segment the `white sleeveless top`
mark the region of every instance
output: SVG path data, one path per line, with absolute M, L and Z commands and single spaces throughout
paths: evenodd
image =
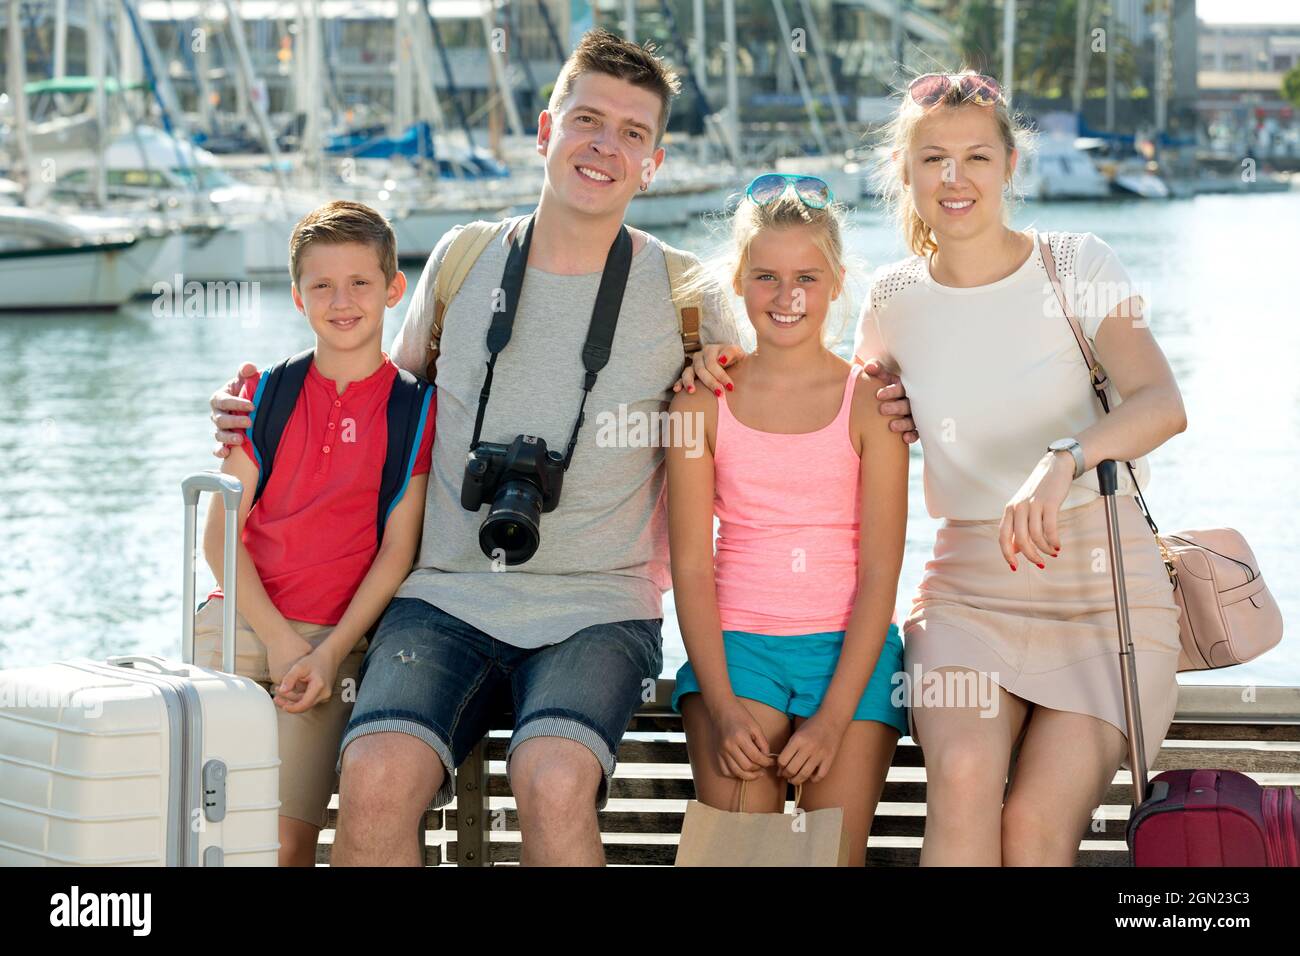
M 990 284 L 966 288 L 944 287 L 930 276 L 928 259 L 916 256 L 877 269 L 855 338 L 855 354 L 864 361 L 875 356 L 902 378 L 922 442 L 925 501 L 931 517 L 973 520 L 997 519 L 1054 439 L 1076 436 L 1105 414 L 1091 387 L 1086 363 L 1048 280 L 1037 242 L 1039 233 L 1030 228 L 1035 250 L 1013 274 Z M 1111 247 L 1091 233 L 1047 233 L 1063 289 L 1091 346 L 1103 319 L 1137 292 Z M 1099 495 L 1095 469 L 1075 481 L 1061 509 L 1087 504 Z M 1127 467 L 1117 468 L 1119 494 L 1134 494 Z M 1149 465 L 1144 457 L 1133 462 L 1143 492 L 1148 485 Z M 1112 410 L 1123 400 L 1111 382 L 1107 394 Z

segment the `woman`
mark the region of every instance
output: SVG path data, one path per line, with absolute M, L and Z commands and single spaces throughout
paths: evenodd
M 926 758 L 928 810 L 921 865 L 1069 865 L 1116 769 L 1128 764 L 1104 509 L 1093 470 L 1101 460 L 1131 461 L 1145 483 L 1145 455 L 1187 427 L 1181 396 L 1166 360 L 1142 319 L 1143 304 L 1110 247 L 1090 233 L 1046 235 L 1072 307 L 1110 380 L 1111 414 L 1105 415 L 1092 391 L 1082 354 L 1049 284 L 1036 230 L 1010 229 L 1006 209 L 1022 134 L 993 78 L 965 73 L 918 76 L 903 97 L 888 131 L 891 151 L 885 191 L 913 256 L 877 271 L 854 345 L 858 359 L 877 359 L 900 373 L 919 434 L 925 435 L 924 484 L 928 511 L 944 519 L 905 628 L 905 666 L 911 682 L 910 727 Z M 1127 468 L 1120 466 L 1118 503 L 1148 764 L 1154 761 L 1175 711 L 1179 613 L 1157 545 L 1139 509 Z M 698 364 L 704 382 L 726 375 L 708 354 Z

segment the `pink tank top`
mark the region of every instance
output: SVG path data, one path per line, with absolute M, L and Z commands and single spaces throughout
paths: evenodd
M 732 415 L 725 399 L 719 400 L 715 455 L 715 513 L 719 521 L 715 555 L 715 579 L 722 629 L 773 635 L 796 635 L 845 630 L 856 597 L 859 535 L 859 459 L 848 429 L 856 366 L 847 375 L 840 411 L 829 425 L 815 432 L 792 434 L 764 432 L 746 426 Z

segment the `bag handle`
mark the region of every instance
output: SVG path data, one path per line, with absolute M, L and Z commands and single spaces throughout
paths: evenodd
M 744 812 L 744 802 L 745 788 L 747 782 L 743 777 L 740 782 L 736 812 Z M 803 784 L 796 784 L 795 800 L 794 801 L 797 809 L 801 799 Z M 779 754 L 773 753 L 768 753 L 767 756 L 778 758 Z M 784 811 L 784 799 L 782 801 L 782 814 Z M 782 794 L 784 798 L 784 782 L 783 781 Z
M 1038 242 L 1043 263 L 1056 297 L 1069 324 L 1089 372 L 1090 383 L 1105 413 L 1110 414 L 1110 406 L 1105 390 L 1109 381 L 1086 338 L 1078 321 L 1070 308 L 1062 288 L 1049 242 L 1043 235 L 1039 233 Z M 1158 536 L 1159 532 L 1143 497 L 1132 462 L 1126 462 L 1141 510 L 1153 534 Z M 1161 550 L 1168 568 L 1169 560 L 1162 545 Z

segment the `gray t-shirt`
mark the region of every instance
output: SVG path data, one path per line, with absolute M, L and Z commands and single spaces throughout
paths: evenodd
M 473 513 L 461 507 L 460 490 L 489 353 L 485 341 L 509 248 L 505 232 L 482 253 L 447 309 L 437 365 L 436 426 L 421 548 L 416 566 L 396 595 L 422 599 L 510 645 L 529 648 L 556 643 L 593 624 L 662 617 L 662 593 L 671 586 L 667 541 L 664 452 L 657 428 L 636 428 L 665 411 L 683 363 L 683 348 L 661 244 L 651 236 L 633 258 L 610 357 L 587 401 L 584 420 L 557 509 L 540 517 L 540 549 L 527 563 L 507 567 L 483 555 L 477 535 L 488 505 Z M 601 274 L 559 275 L 528 267 L 510 342 L 498 356 L 480 440 L 507 444 L 521 433 L 541 436 L 549 449 L 564 453 L 579 409 L 585 372 L 581 357 Z M 434 309 L 434 275 L 459 227 L 440 239 L 413 293 L 411 306 L 389 354 L 399 366 L 423 377 Z M 738 342 L 738 330 L 719 288 L 705 298 L 700 331 L 704 343 Z

